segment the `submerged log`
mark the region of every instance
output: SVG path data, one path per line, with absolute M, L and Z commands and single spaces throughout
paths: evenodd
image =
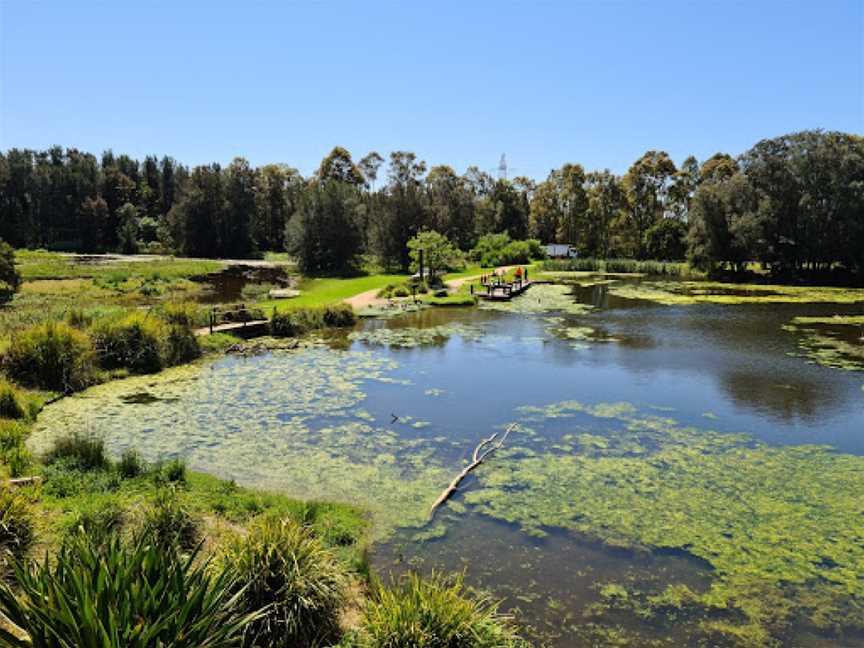
M 504 433 L 498 442 L 494 443 L 498 435 L 497 431 L 487 438 L 482 440 L 475 448 L 472 457 L 472 462 L 461 471 L 442 492 L 441 494 L 432 505 L 429 512 L 430 521 L 438 508 L 448 500 L 457 489 L 462 480 L 491 454 L 498 449 L 502 447 L 509 434 L 518 425 L 514 423 L 507 427 Z

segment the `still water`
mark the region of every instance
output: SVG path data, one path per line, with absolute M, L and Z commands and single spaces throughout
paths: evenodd
M 544 308 L 539 293 L 521 298 L 539 304 L 522 312 L 437 308 L 386 320 L 367 320 L 351 338 L 338 336 L 301 351 L 234 357 L 98 387 L 48 408 L 33 443 L 45 443 L 49 430 L 79 426 L 101 433 L 114 453 L 134 445 L 150 458 L 184 456 L 193 468 L 303 497 L 345 499 L 367 505 L 375 518 L 373 562 L 380 573 L 397 575 L 406 569 L 464 571 L 470 583 L 490 591 L 537 642 L 554 646 L 633 645 L 717 645 L 864 646 L 864 459 L 864 372 L 832 370 L 801 358 L 795 335 L 780 328 L 794 317 L 863 313 L 861 304 L 665 304 L 614 297 L 603 285 L 566 287 L 567 300 L 590 308 Z M 505 446 L 464 482 L 458 494 L 427 524 L 428 508 L 482 438 L 512 422 L 520 423 Z

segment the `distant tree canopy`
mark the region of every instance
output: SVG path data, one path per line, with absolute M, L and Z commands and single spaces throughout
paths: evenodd
M 307 179 L 290 166 L 272 163 L 256 168 L 240 157 L 225 167 L 215 164 L 188 168 L 169 157 L 148 156 L 142 161 L 108 151 L 99 156 L 55 146 L 45 151 L 13 149 L 0 154 L 0 236 L 14 247 L 36 247 L 89 252 L 122 251 L 170 252 L 203 257 L 249 257 L 269 250 L 294 252 L 308 272 L 340 272 L 358 266 L 362 255 L 374 256 L 386 267 L 408 269 L 412 261 L 408 242 L 425 230 L 438 232 L 464 253 L 474 248 L 483 236 L 506 234 L 509 240 L 569 243 L 583 256 L 684 259 L 708 270 L 741 270 L 751 261 L 760 261 L 776 273 L 820 272 L 830 269 L 864 275 L 864 139 L 839 132 L 805 131 L 762 141 L 737 158 L 721 152 L 700 163 L 691 155 L 678 168 L 666 152 L 652 149 L 636 160 L 622 177 L 605 170 L 588 172 L 579 164 L 567 163 L 539 183 L 527 178 L 496 179 L 474 166 L 461 175 L 445 164 L 430 168 L 411 151 L 395 151 L 386 158 L 373 150 L 355 163 L 349 150 L 336 146 L 322 161 L 315 175 Z
M 4 241 L 0 240 L 0 304 L 10 301 L 20 286 L 21 282 L 21 277 L 15 265 L 14 251 L 10 245 Z

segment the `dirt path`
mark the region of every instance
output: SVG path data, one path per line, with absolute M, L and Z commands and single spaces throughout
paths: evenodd
M 381 306 L 387 304 L 389 299 L 377 297 L 381 289 L 375 289 L 366 291 L 343 300 L 357 310 L 369 307 Z M 464 283 L 481 278 L 481 274 L 452 279 L 445 282 L 446 287 L 452 291 L 458 290 Z M 521 266 L 512 265 L 514 266 L 505 266 L 497 269 L 506 272 Z
M 369 307 L 382 305 L 387 303 L 388 299 L 378 297 L 378 293 L 381 291 L 381 288 L 369 290 L 348 298 L 343 301 L 350 305 L 355 309 L 358 310 Z

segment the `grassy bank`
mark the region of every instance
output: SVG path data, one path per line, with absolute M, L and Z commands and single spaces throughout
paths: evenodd
M 404 275 L 386 274 L 374 274 L 364 276 L 348 278 L 309 278 L 302 280 L 297 287 L 301 293 L 298 297 L 287 299 L 266 300 L 259 303 L 259 307 L 270 310 L 274 307 L 279 309 L 288 308 L 326 305 L 336 303 L 370 290 L 378 290 L 391 283 L 398 283 L 408 278 Z

